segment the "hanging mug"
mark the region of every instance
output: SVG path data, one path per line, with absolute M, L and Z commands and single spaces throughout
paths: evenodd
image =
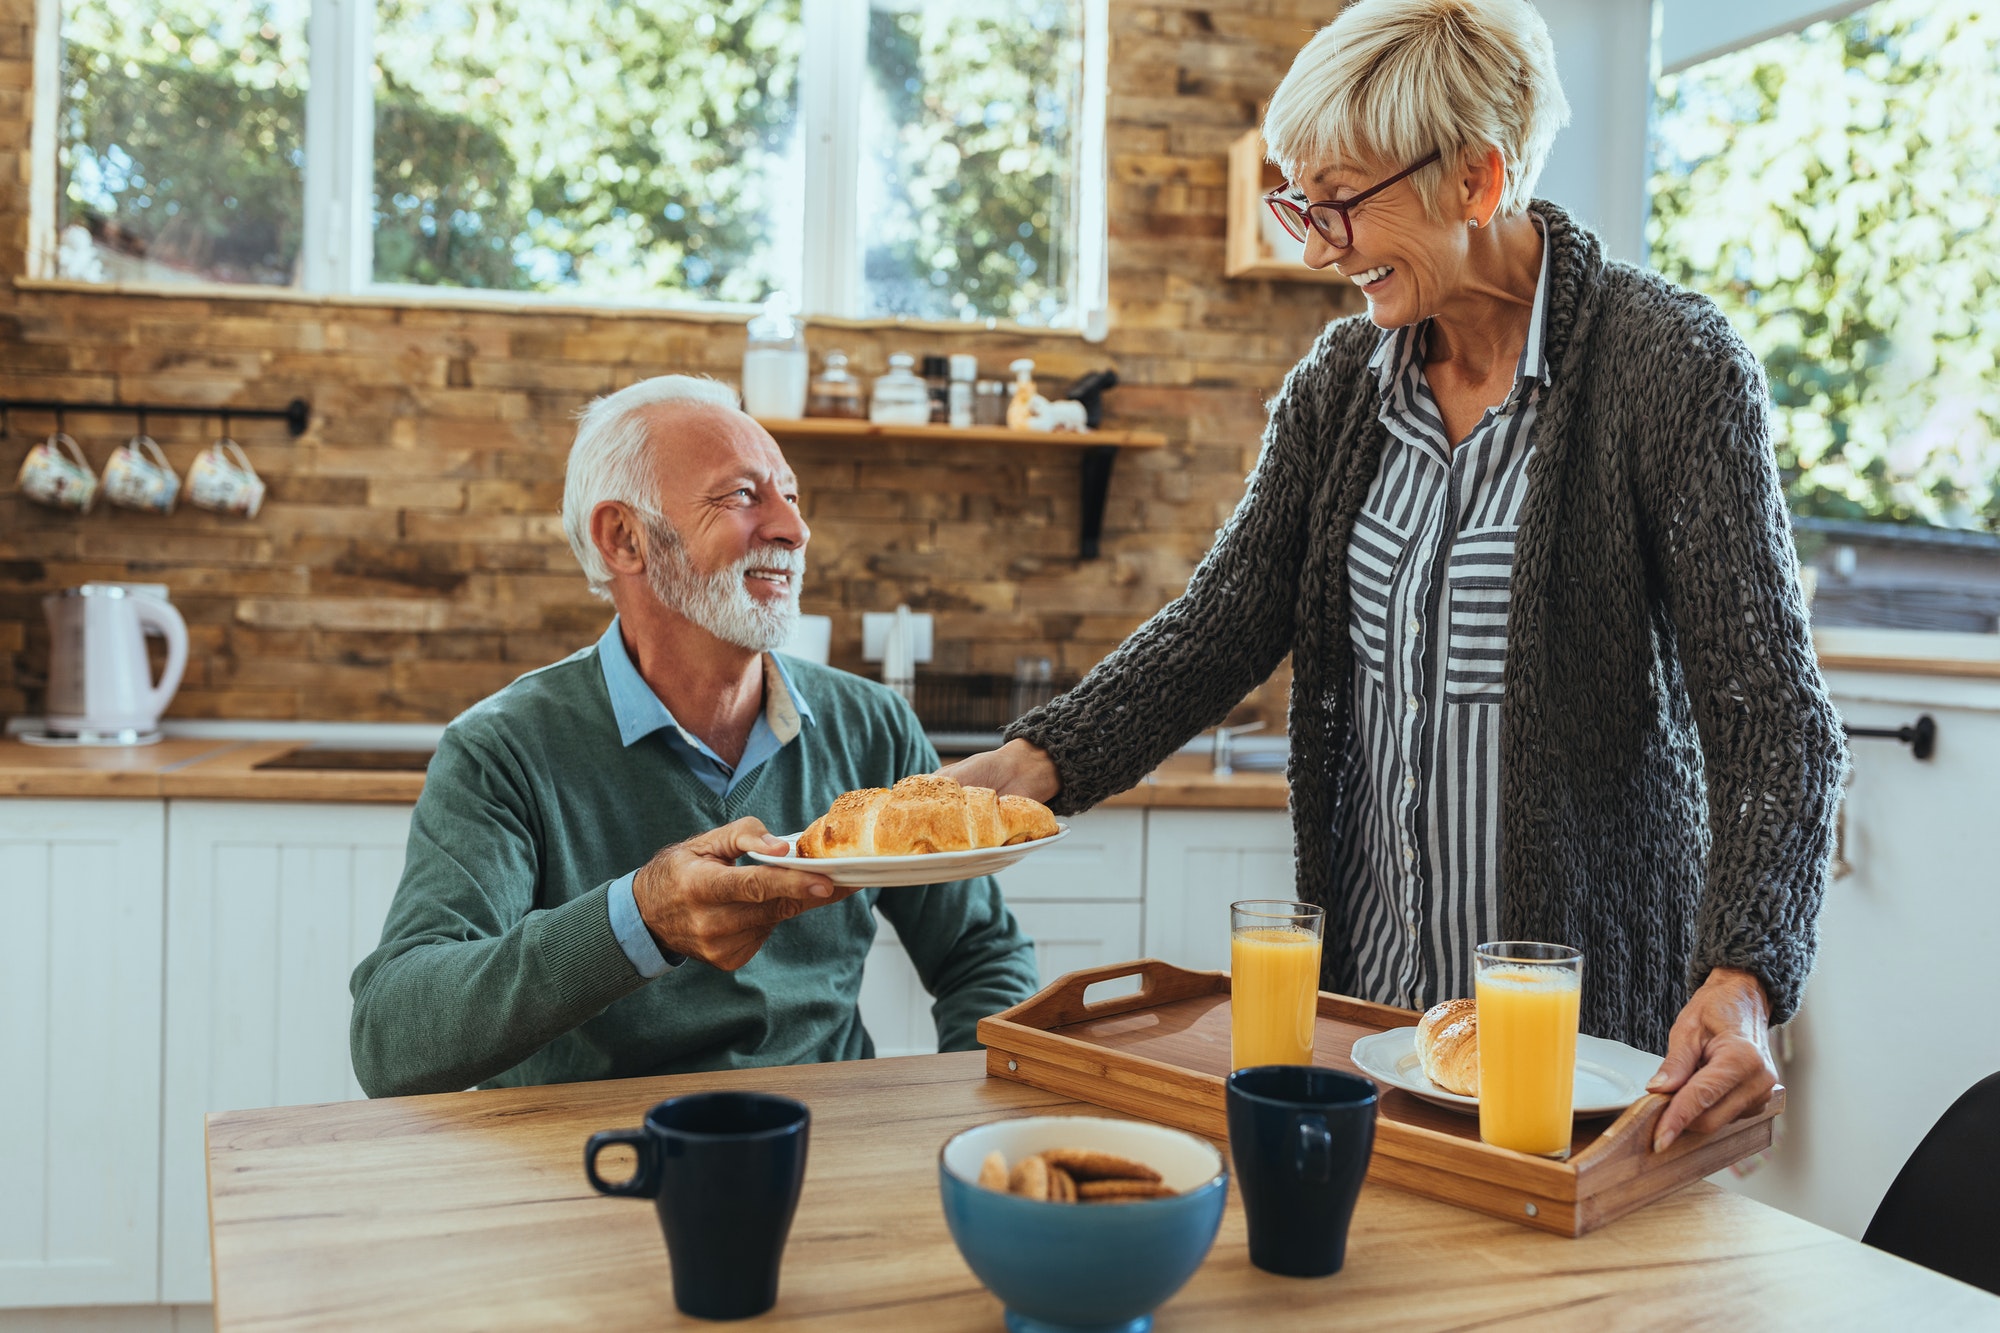
M 104 496 L 111 503 L 133 509 L 164 514 L 172 513 L 182 483 L 151 436 L 141 433 L 113 452 L 104 469 L 102 480 Z
M 255 518 L 265 494 L 265 485 L 234 440 L 223 438 L 212 445 L 195 460 L 188 477 L 188 499 L 192 504 L 215 511 Z
M 74 439 L 60 431 L 32 447 L 24 458 L 18 477 L 19 490 L 33 501 L 53 508 L 88 512 L 95 497 L 99 482 Z

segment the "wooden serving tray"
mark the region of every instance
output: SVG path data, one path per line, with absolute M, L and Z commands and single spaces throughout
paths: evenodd
M 1230 1070 L 1229 974 L 1191 971 L 1150 958 L 1068 973 L 1023 1003 L 979 1022 L 978 1036 L 987 1049 L 987 1072 L 1220 1140 L 1227 1138 L 1223 1079 Z M 1782 1091 L 1765 1111 L 1710 1135 L 1684 1134 L 1663 1154 L 1649 1150 L 1654 1124 L 1670 1098 L 1647 1093 L 1615 1119 L 1579 1120 L 1568 1161 L 1558 1162 L 1487 1145 L 1479 1140 L 1477 1118 L 1449 1111 L 1394 1088 L 1382 1086 L 1370 1180 L 1565 1236 L 1578 1236 L 1769 1146 L 1773 1118 L 1783 1107 Z M 1314 1064 L 1359 1075 L 1349 1053 L 1357 1037 L 1419 1021 L 1419 1013 L 1320 992 Z M 1084 992 L 1093 985 L 1137 976 L 1139 993 L 1087 1004 Z

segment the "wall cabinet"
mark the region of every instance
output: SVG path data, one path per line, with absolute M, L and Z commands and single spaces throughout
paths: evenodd
M 1149 821 L 1147 832 L 1147 906 L 1144 953 L 1188 968 L 1226 970 L 1229 966 L 1229 905 L 1242 899 L 1293 899 L 1296 895 L 1291 821 L 1288 812 L 1260 810 L 1173 810 Z
M 155 1301 L 158 1288 L 159 1243 L 163 811 L 159 803 L 70 800 L 0 800 L 0 1070 L 0 1296 L 0 1306 L 54 1306 Z

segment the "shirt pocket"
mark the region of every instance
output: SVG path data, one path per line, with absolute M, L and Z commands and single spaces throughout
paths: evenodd
M 1447 646 L 1445 702 L 1456 705 L 1497 705 L 1502 699 L 1515 545 L 1514 528 L 1463 532 L 1454 544 L 1447 572 Z
M 1409 532 L 1400 532 L 1364 511 L 1358 514 L 1348 550 L 1347 562 L 1351 599 L 1349 630 L 1357 660 L 1379 686 L 1384 680 L 1387 638 L 1391 619 L 1396 570 L 1408 544 Z

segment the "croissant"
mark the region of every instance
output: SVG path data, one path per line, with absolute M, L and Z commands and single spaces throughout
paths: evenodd
M 799 857 L 822 858 L 912 855 L 999 847 L 1051 836 L 1059 830 L 1051 813 L 1041 803 L 1019 796 L 999 796 L 990 788 L 962 786 L 953 780 L 930 774 L 907 777 L 890 789 L 874 788 L 846 792 L 798 838 L 797 850 Z
M 1416 1028 L 1415 1046 L 1426 1077 L 1440 1089 L 1462 1096 L 1477 1097 L 1479 1093 L 1476 1002 L 1468 997 L 1440 1002 L 1425 1013 Z

